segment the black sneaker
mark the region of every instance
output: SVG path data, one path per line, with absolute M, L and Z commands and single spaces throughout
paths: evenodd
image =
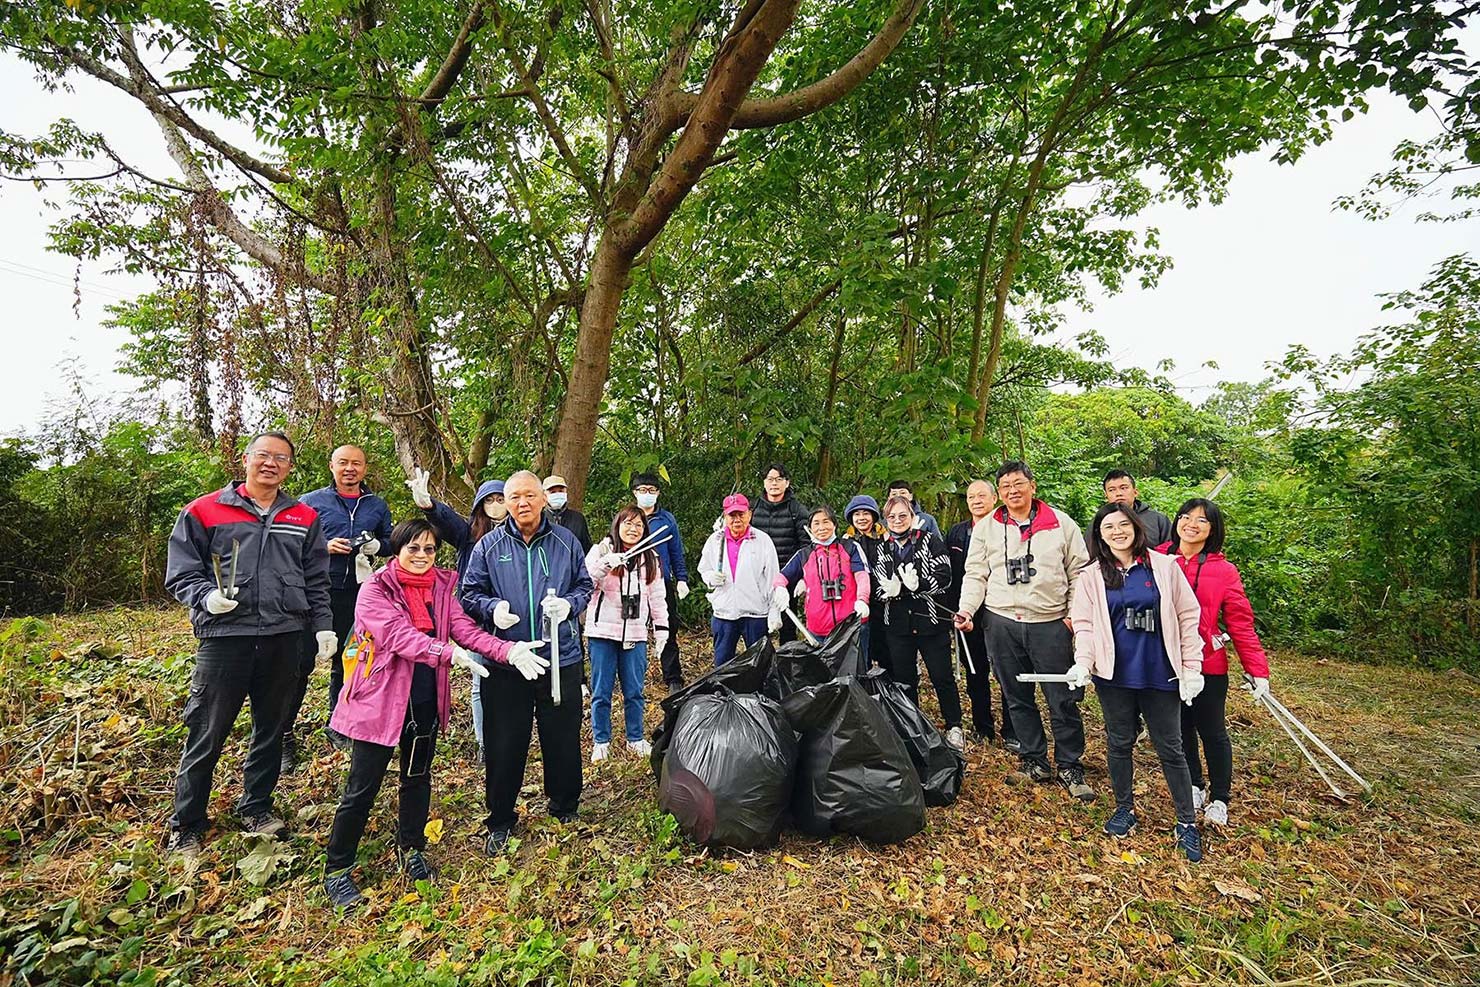
M 414 881 L 435 881 L 437 874 L 436 869 L 432 867 L 420 850 L 412 848 L 401 848 L 398 852 L 401 870 L 409 878 Z
M 332 907 L 355 907 L 363 904 L 368 900 L 358 887 L 349 868 L 334 874 L 326 875 L 324 882 L 324 890 Z
M 167 853 L 188 860 L 195 858 L 203 848 L 203 834 L 193 830 L 173 830 L 168 838 Z
M 1201 861 L 1203 855 L 1200 834 L 1195 823 L 1177 823 L 1173 833 L 1176 846 L 1190 863 L 1197 863 Z
M 512 835 L 512 828 L 496 828 L 490 830 L 484 844 L 484 853 L 489 856 L 496 856 L 503 853 Z
M 285 832 L 286 828 L 284 821 L 270 813 L 263 813 L 242 818 L 242 826 L 246 832 L 274 837 L 278 836 Z
M 325 734 L 330 744 L 334 749 L 348 753 L 352 750 L 353 742 L 350 738 L 341 733 L 326 726 L 325 729 Z
M 564 825 L 570 825 L 579 821 L 579 814 L 578 810 L 572 810 L 562 813 L 552 813 L 554 819 Z
M 1001 742 L 1001 747 L 1009 753 L 1021 755 L 1022 751 L 1021 743 L 1015 738 L 1010 738 L 1004 737 Z
M 298 756 L 296 740 L 293 734 L 290 732 L 285 734 L 282 740 L 280 767 L 280 776 L 289 776 L 295 774 L 298 767 Z
M 1093 801 L 1096 797 L 1094 790 L 1086 784 L 1082 768 L 1065 766 L 1060 768 L 1057 773 L 1058 779 L 1075 799 L 1086 802 Z
M 1008 785 L 1021 785 L 1047 782 L 1053 779 L 1053 773 L 1047 766 L 1036 762 L 1020 761 L 1019 766 L 1004 779 Z

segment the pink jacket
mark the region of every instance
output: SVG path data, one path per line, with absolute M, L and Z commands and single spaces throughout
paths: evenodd
M 1160 593 L 1159 627 L 1165 649 L 1178 680 L 1202 670 L 1203 658 L 1198 626 L 1201 610 L 1188 582 L 1175 562 L 1161 553 L 1153 551 L 1147 554 L 1154 578 Z M 1114 676 L 1115 650 L 1104 577 L 1098 564 L 1091 561 L 1078 575 L 1070 608 L 1070 617 L 1074 631 L 1076 664 L 1086 667 L 1094 676 L 1108 680 Z
M 437 678 L 438 707 L 442 730 L 447 728 L 451 703 L 449 672 L 453 641 L 491 660 L 503 662 L 513 646 L 485 632 L 466 614 L 454 596 L 458 578 L 456 571 L 438 568 L 432 591 L 434 634 L 430 636 L 414 627 L 404 592 L 390 567 L 383 568 L 359 587 L 354 628 L 373 642 L 373 658 L 367 675 L 360 664 L 347 676 L 329 726 L 346 736 L 385 746 L 395 746 L 403 731 L 412 682 L 414 662 L 434 666 Z
M 647 640 L 649 617 L 655 631 L 667 632 L 669 617 L 664 585 L 660 571 L 654 566 L 647 581 L 624 566 L 619 574 L 606 571 L 600 564 L 601 557 L 611 550 L 609 542 L 604 541 L 592 547 L 586 558 L 586 564 L 595 588 L 586 611 L 585 630 L 586 637 L 618 641 L 624 649 Z M 621 599 L 623 592 L 638 596 L 638 612 L 635 618 L 624 620 L 622 616 Z
M 1269 675 L 1268 659 L 1256 632 L 1253 611 L 1237 569 L 1222 553 L 1207 553 L 1191 560 L 1171 552 L 1170 542 L 1157 548 L 1172 555 L 1193 587 L 1202 610 L 1199 631 L 1203 642 L 1204 674 L 1225 675 L 1229 672 L 1227 641 L 1232 640 L 1243 669 L 1252 676 L 1267 679 Z M 1223 635 L 1219 629 L 1220 617 L 1227 634 Z

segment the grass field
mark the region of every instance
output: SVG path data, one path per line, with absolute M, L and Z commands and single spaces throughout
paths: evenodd
M 712 855 L 688 844 L 656 806 L 648 766 L 625 753 L 588 771 L 581 823 L 565 827 L 543 818 L 537 759 L 531 763 L 524 830 L 513 852 L 494 860 L 479 853 L 483 786 L 466 723 L 465 688 L 435 765 L 432 859 L 443 872 L 437 886 L 410 887 L 393 869 L 394 783 L 384 789 L 362 848 L 362 882 L 374 904 L 346 917 L 327 910 L 321 889 L 323 846 L 347 759 L 314 736 L 303 769 L 278 787 L 278 806 L 294 827 L 285 841 L 249 842 L 231 821 L 248 721 L 243 717 L 217 772 L 210 843 L 192 873 L 159 853 L 184 729 L 179 720 L 193 645 L 181 610 L 122 610 L 9 625 L 0 650 L 0 984 L 80 983 L 399 984 L 437 983 L 826 984 L 1462 984 L 1480 979 L 1480 683 L 1467 676 L 1274 655 L 1275 692 L 1377 787 L 1367 801 L 1335 801 L 1279 729 L 1241 695 L 1229 700 L 1237 768 L 1231 826 L 1208 832 L 1205 863 L 1190 867 L 1170 847 L 1171 808 L 1148 744 L 1138 749 L 1141 830 L 1119 844 L 1097 834 L 1110 807 L 1097 707 L 1087 703 L 1089 781 L 1102 791 L 1096 805 L 1074 805 L 1058 787 L 1012 788 L 1002 783 L 1011 761 L 995 748 L 971 748 L 962 800 L 930 813 L 927 831 L 897 847 L 790 837 L 767 853 Z M 705 641 L 684 639 L 686 667 L 697 668 Z M 322 717 L 323 689 L 316 679 L 310 712 Z M 650 689 L 650 724 L 662 688 Z

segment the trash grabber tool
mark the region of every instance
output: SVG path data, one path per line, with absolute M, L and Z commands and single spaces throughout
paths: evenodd
M 229 566 L 228 581 L 228 595 L 235 599 L 235 593 L 237 586 L 237 580 L 238 566 L 240 551 L 240 542 L 237 538 L 232 540 L 232 552 Z
M 648 544 L 640 544 L 622 553 L 624 561 L 629 561 L 647 550 L 655 548 L 672 540 L 672 534 L 657 541 L 646 543 Z
M 791 620 L 798 630 L 808 641 L 814 647 L 819 646 L 821 642 L 816 636 L 812 634 L 802 621 L 798 618 L 792 610 L 789 608 L 782 608 L 781 612 Z
M 662 540 L 667 541 L 673 537 L 668 526 L 659 527 L 649 532 L 645 537 L 641 539 L 623 554 L 634 554 L 661 543 L 652 541 L 664 532 L 669 532 L 668 537 Z
M 223 596 L 226 596 L 225 587 L 223 583 L 221 565 L 222 561 L 222 557 L 218 552 L 211 555 L 213 572 L 217 589 Z
M 956 630 L 960 644 L 960 652 L 961 658 L 969 672 L 974 676 L 976 674 L 976 670 L 972 661 L 966 638 L 965 633 L 961 628 L 956 628 Z
M 1047 683 L 1068 684 L 1070 680 L 1069 673 L 1020 673 L 1015 676 L 1016 681 L 1024 683 Z
M 1258 703 L 1265 708 L 1298 747 L 1315 770 L 1326 783 L 1335 796 L 1344 800 L 1347 796 L 1332 779 L 1318 760 L 1287 722 L 1273 706 L 1261 698 Z
M 549 623 L 549 639 L 551 643 L 550 655 L 551 695 L 552 701 L 555 706 L 560 706 L 562 701 L 559 665 L 559 622 L 552 613 L 547 616 Z M 547 590 L 546 600 L 552 599 L 558 595 L 553 587 Z
M 1266 694 L 1263 700 L 1272 708 L 1278 711 L 1337 766 L 1368 792 L 1372 792 L 1372 786 L 1367 782 L 1310 729 L 1278 699 L 1271 694 Z M 1245 673 L 1245 680 L 1252 686 L 1252 677 Z

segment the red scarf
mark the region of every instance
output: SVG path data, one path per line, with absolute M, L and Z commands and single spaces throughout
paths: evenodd
M 436 581 L 436 568 L 430 568 L 423 574 L 411 573 L 401 566 L 397 559 L 392 559 L 389 564 L 406 597 L 410 612 L 410 619 L 418 631 L 430 634 L 435 629 L 431 608 L 432 603 L 431 590 Z

